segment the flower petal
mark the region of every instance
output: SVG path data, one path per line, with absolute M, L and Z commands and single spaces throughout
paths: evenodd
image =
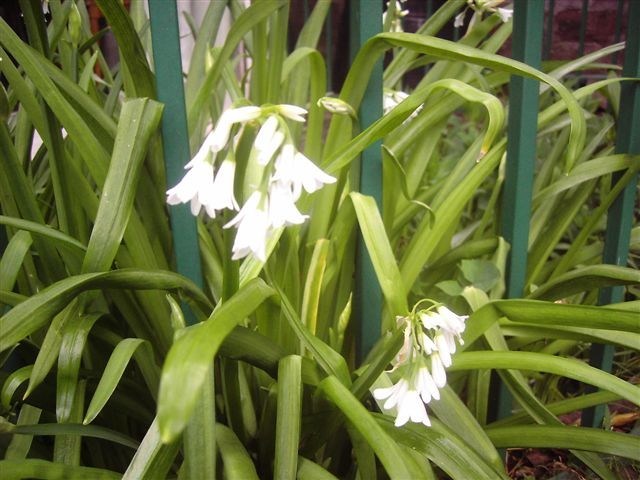
M 307 110 L 301 107 L 294 105 L 282 104 L 277 106 L 277 111 L 283 116 L 292 120 L 300 122 L 304 122 L 307 120 L 302 116 L 308 114 Z

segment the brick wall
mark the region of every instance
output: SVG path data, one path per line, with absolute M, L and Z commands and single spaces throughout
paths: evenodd
M 552 37 L 551 59 L 568 59 L 577 58 L 579 51 L 579 36 L 581 21 L 582 0 L 555 0 Z M 615 32 L 618 4 L 618 0 L 588 0 L 588 16 L 584 47 L 584 53 L 592 52 L 609 45 L 615 43 Z M 623 5 L 623 14 L 621 18 L 622 41 L 627 27 L 626 17 L 629 1 L 639 1 L 637 0 L 624 0 Z M 549 4 L 547 0 L 546 7 L 548 15 Z

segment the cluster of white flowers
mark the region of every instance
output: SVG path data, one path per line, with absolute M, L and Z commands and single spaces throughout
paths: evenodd
M 224 112 L 194 157 L 185 167 L 188 171 L 178 184 L 167 191 L 167 203 L 171 205 L 190 202 L 192 215 L 198 215 L 203 207 L 209 217 L 215 218 L 217 213 L 224 209 L 239 211 L 223 228 L 238 227 L 233 247 L 233 259 L 239 259 L 251 254 L 262 261 L 266 261 L 266 243 L 273 232 L 283 226 L 303 223 L 309 216 L 301 214 L 294 203 L 300 198 L 303 189 L 310 194 L 324 185 L 335 182 L 335 178 L 325 173 L 294 147 L 285 119 L 304 123 L 305 109 L 291 105 L 271 105 L 262 107 L 248 106 L 230 109 Z M 256 185 L 250 185 L 251 192 L 241 208 L 237 201 L 234 192 L 236 163 L 235 154 L 237 141 L 241 137 L 245 124 L 258 121 L 261 125 L 255 138 L 250 156 L 255 160 L 248 165 L 261 171 Z M 239 132 L 232 138 L 231 131 L 239 124 Z M 219 152 L 226 152 L 222 161 L 216 161 Z
M 505 23 L 510 20 L 513 14 L 513 8 L 502 7 L 498 6 L 507 2 L 504 0 L 467 0 L 467 7 L 455 17 L 454 24 L 456 28 L 461 27 L 464 23 L 465 16 L 468 9 L 470 8 L 475 12 L 469 24 L 469 31 L 476 22 L 480 20 L 484 12 L 495 14 L 499 16 L 501 20 Z
M 386 9 L 383 13 L 383 19 L 382 21 L 386 31 L 393 32 L 403 32 L 402 24 L 402 20 L 409 12 L 408 8 L 403 10 L 402 5 L 407 0 L 389 0 L 386 5 Z
M 427 309 L 413 312 L 409 315 L 397 317 L 398 327 L 403 329 L 404 342 L 393 363 L 393 370 L 399 369 L 402 373 L 400 380 L 390 387 L 375 389 L 372 394 L 376 400 L 386 400 L 382 407 L 386 410 L 397 408 L 396 426 L 401 426 L 410 421 L 430 426 L 425 404 L 440 398 L 439 389 L 445 386 L 446 382 L 445 368 L 452 364 L 452 355 L 456 350 L 456 339 L 461 346 L 463 342 L 461 336 L 465 328 L 465 321 L 467 317 L 458 315 L 442 305 L 435 305 Z

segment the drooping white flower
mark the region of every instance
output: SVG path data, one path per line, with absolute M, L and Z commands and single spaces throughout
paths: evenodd
M 383 92 L 383 112 L 386 114 L 390 112 L 394 108 L 403 101 L 410 95 L 402 91 L 397 90 L 393 90 L 385 88 Z
M 269 237 L 270 229 L 268 210 L 268 202 L 266 197 L 261 191 L 255 191 L 249 198 L 238 213 L 231 221 L 224 225 L 224 228 L 229 228 L 233 226 L 237 226 L 237 231 L 234 243 L 232 248 L 233 254 L 232 259 L 235 260 L 245 257 L 251 253 L 257 258 L 262 261 L 266 261 L 266 243 Z
M 504 0 L 467 0 L 468 7 L 467 7 L 455 17 L 454 24 L 456 28 L 463 26 L 466 12 L 470 7 L 474 12 L 474 13 L 469 24 L 469 30 L 471 30 L 475 24 L 481 20 L 484 13 L 492 13 L 498 15 L 502 22 L 506 23 L 512 18 L 513 12 L 512 8 L 499 7 L 498 6 L 507 2 Z
M 462 344 L 461 334 L 465 331 L 465 321 L 469 316 L 464 316 L 458 315 L 453 312 L 446 307 L 441 305 L 442 306 L 437 307 L 437 313 L 439 314 L 441 322 L 441 327 L 456 335 L 459 339 L 460 343 Z
M 458 28 L 464 25 L 464 21 L 466 12 L 467 11 L 465 8 L 464 10 L 455 16 L 454 23 L 454 28 Z
M 461 316 L 456 314 L 444 306 L 438 306 L 435 311 L 431 310 L 420 313 L 420 318 L 423 324 L 426 329 L 433 329 L 442 328 L 450 332 L 455 335 L 461 340 L 460 336 L 465 328 L 465 321 L 469 316 Z
M 295 161 L 294 163 L 298 181 L 300 182 L 307 193 L 312 193 L 321 188 L 326 184 L 331 184 L 336 182 L 336 178 L 326 173 L 318 167 L 309 159 L 298 151 L 295 156 Z
M 305 109 L 296 105 L 283 104 L 275 106 L 278 113 L 285 117 L 298 122 L 304 122 L 306 121 L 303 115 L 305 115 L 309 112 Z
M 225 111 L 220 117 L 214 129 L 209 136 L 205 144 L 208 144 L 211 151 L 216 152 L 220 151 L 224 148 L 228 141 L 232 126 L 236 123 L 247 122 L 258 118 L 262 113 L 262 108 L 255 106 L 243 106 L 245 107 L 233 108 Z
M 513 14 L 513 9 L 507 8 L 502 8 L 500 7 L 496 9 L 496 12 L 504 24 L 505 23 L 507 22 L 512 18 Z
M 230 159 L 225 159 L 219 168 L 212 186 L 205 194 L 202 202 L 208 214 L 211 218 L 215 218 L 215 210 L 221 210 L 225 208 L 232 210 L 239 210 L 239 206 L 235 198 L 234 191 L 234 183 L 236 162 Z
M 323 171 L 304 155 L 300 152 L 296 152 L 291 144 L 285 144 L 282 148 L 281 152 L 275 163 L 276 170 L 273 176 L 273 181 L 277 180 L 290 185 L 292 189 L 294 200 L 299 198 L 303 189 L 309 193 L 313 193 L 324 185 L 333 183 L 337 180 Z
M 440 399 L 439 389 L 434 380 L 426 365 L 421 365 L 418 370 L 416 382 L 416 387 L 420 394 L 422 399 L 425 404 L 429 403 L 431 399 L 438 400 Z
M 396 406 L 400 398 L 405 394 L 409 387 L 408 381 L 404 378 L 401 378 L 398 382 L 390 387 L 375 389 L 373 392 L 374 399 L 381 400 L 387 399 L 384 405 L 384 409 L 390 409 Z
M 398 352 L 394 360 L 394 369 L 401 365 L 405 364 L 411 358 L 412 354 L 413 345 L 412 334 L 412 329 L 409 317 L 398 316 L 396 319 L 399 327 L 403 328 L 404 339 L 403 344 L 401 348 Z M 404 323 L 404 327 L 400 325 Z
M 279 228 L 286 225 L 302 224 L 309 216 L 300 213 L 296 206 L 290 186 L 278 181 L 271 183 L 269 190 L 269 223 L 274 228 Z
M 423 332 L 421 335 L 420 340 L 421 346 L 425 354 L 430 355 L 432 352 L 437 350 L 437 347 L 433 340 L 427 335 Z
M 272 141 L 272 139 L 277 130 L 278 124 L 278 118 L 274 115 L 270 115 L 267 119 L 262 125 L 254 141 L 254 148 L 261 150 L 265 149 Z
M 411 385 L 405 378 L 401 378 L 397 383 L 390 387 L 377 389 L 373 390 L 373 396 L 378 400 L 382 400 L 387 399 L 382 408 L 389 410 L 397 406 L 397 416 L 394 425 L 398 427 L 402 426 L 410 420 L 416 423 L 422 423 L 427 426 L 430 425 L 425 406 L 417 389 Z
M 194 159 L 185 166 L 188 171 L 183 178 L 177 185 L 166 192 L 167 196 L 167 204 L 173 205 L 190 202 L 190 207 L 192 215 L 198 215 L 202 206 L 206 201 L 206 197 L 213 187 L 214 178 L 213 171 L 213 165 L 208 160 L 206 155 Z
M 258 152 L 257 160 L 258 164 L 264 166 L 268 164 L 271 160 L 284 141 L 285 136 L 281 131 L 276 131 L 269 140 L 269 143 L 259 146 L 255 143 L 254 146 Z
M 400 399 L 397 409 L 398 409 L 398 414 L 394 423 L 397 428 L 405 424 L 410 420 L 415 423 L 421 423 L 426 426 L 430 426 L 431 423 L 428 417 L 424 403 L 423 403 L 417 390 L 409 389 Z
M 450 367 L 452 362 L 451 357 L 451 351 L 450 346 L 445 337 L 443 330 L 439 330 L 435 335 L 434 340 L 435 346 L 436 344 L 438 354 L 441 360 L 444 367 Z
M 446 374 L 443 363 L 438 352 L 433 352 L 431 355 L 431 374 L 435 383 L 438 388 L 443 388 L 446 384 Z
M 393 32 L 403 32 L 402 23 L 401 19 L 409 13 L 409 9 L 402 9 L 402 0 L 388 0 L 386 7 L 387 7 L 383 14 L 382 20 L 383 26 L 386 26 L 390 13 L 392 15 L 389 22 L 389 26 L 388 31 Z
M 407 98 L 410 96 L 407 93 L 402 91 L 393 90 L 385 88 L 383 92 L 383 112 L 385 115 L 389 113 Z M 416 117 L 420 113 L 423 108 L 423 105 L 419 105 L 411 114 L 411 115 L 404 120 L 403 124 L 406 124 Z

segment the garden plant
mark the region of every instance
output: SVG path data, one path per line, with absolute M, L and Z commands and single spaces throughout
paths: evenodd
M 632 478 L 640 472 L 639 423 L 631 432 L 611 431 L 611 414 L 599 428 L 564 424 L 565 414 L 621 400 L 638 419 L 640 327 L 640 231 L 636 209 L 627 266 L 609 265 L 602 258 L 607 211 L 622 190 L 637 179 L 640 156 L 615 152 L 621 83 L 630 82 L 609 59 L 626 48 L 618 43 L 568 62 L 545 64 L 539 70 L 499 53 L 512 34 L 512 5 L 494 0 L 448 0 L 414 33 L 402 32 L 405 3 L 388 1 L 381 33 L 369 39 L 358 52 L 339 91 L 329 92 L 326 61 L 318 45 L 332 1 L 318 0 L 290 49 L 288 0 L 212 1 L 199 25 L 188 19 L 195 44 L 184 82 L 191 159 L 179 179 L 168 181 L 164 162 L 171 132 L 162 132 L 148 14 L 143 1 L 96 0 L 108 27 L 92 34 L 85 2 L 72 0 L 20 1 L 28 43 L 0 19 L 0 222 L 4 250 L 0 262 L 0 478 L 361 479 L 493 479 L 514 476 L 506 454 L 511 448 L 546 448 L 566 451 L 565 463 L 585 478 Z M 505 274 L 510 245 L 501 237 L 510 81 L 512 74 L 540 81 L 536 163 L 530 222 L 528 266 L 522 299 L 505 299 Z M 364 294 L 357 271 L 369 261 L 383 302 L 373 348 L 361 349 L 358 298 Z M 181 232 L 169 218 L 188 211 L 195 222 L 202 279 L 177 274 L 174 246 Z M 364 126 L 359 113 L 370 76 L 384 59 L 383 115 Z M 360 193 L 361 153 L 372 146 L 382 152 L 380 199 Z M 610 346 L 616 355 L 612 373 L 588 365 L 593 344 Z M 121 61 L 110 68 L 98 45 L 108 29 L 116 37 Z M 509 413 L 499 419 L 491 412 L 498 383 L 509 392 Z M 624 302 L 598 306 L 599 288 L 624 287 Z M 226 9 L 233 19 L 223 44 L 213 46 Z M 457 42 L 438 38 L 440 30 L 455 23 L 461 34 Z M 578 75 L 583 69 L 599 73 L 599 79 L 585 84 Z

